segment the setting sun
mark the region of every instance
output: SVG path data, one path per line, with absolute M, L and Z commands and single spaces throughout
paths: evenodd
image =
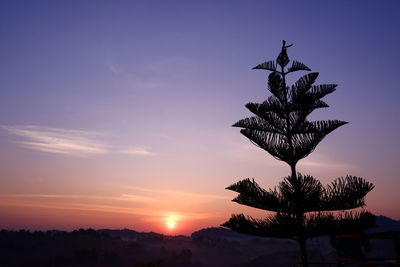
M 168 228 L 170 229 L 174 229 L 176 226 L 176 217 L 174 216 L 170 216 L 169 218 L 168 216 L 166 223 Z

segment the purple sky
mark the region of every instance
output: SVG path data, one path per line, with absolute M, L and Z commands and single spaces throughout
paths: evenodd
M 229 201 L 236 195 L 223 189 L 242 178 L 253 177 L 264 187 L 273 187 L 290 172 L 290 168 L 254 146 L 231 125 L 238 120 L 250 115 L 243 104 L 263 101 L 270 95 L 266 90 L 266 72 L 250 69 L 263 61 L 276 59 L 283 39 L 295 45 L 288 50 L 291 59 L 302 61 L 314 71 L 321 72 L 317 83 L 338 83 L 338 90 L 326 98 L 330 108 L 313 112 L 311 119 L 338 119 L 351 122 L 328 136 L 309 157 L 300 162 L 299 171 L 313 175 L 326 183 L 336 177 L 348 174 L 362 176 L 377 186 L 367 197 L 368 208 L 374 212 L 400 219 L 398 208 L 400 187 L 397 167 L 400 163 L 399 89 L 398 85 L 400 34 L 400 3 L 395 1 L 236 1 L 1 1 L 0 7 L 0 213 L 9 219 L 0 221 L 0 228 L 38 228 L 119 227 L 163 231 L 162 220 L 175 215 L 182 224 L 180 232 L 187 233 L 198 228 L 223 223 L 232 212 L 259 213 Z M 111 214 L 118 214 L 113 222 Z M 32 214 L 25 213 L 30 207 Z

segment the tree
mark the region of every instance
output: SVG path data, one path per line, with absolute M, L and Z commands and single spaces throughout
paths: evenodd
M 362 178 L 349 175 L 335 179 L 330 185 L 323 186 L 320 181 L 309 175 L 302 175 L 296 171 L 296 164 L 311 153 L 327 134 L 348 122 L 337 120 L 307 121 L 308 115 L 316 109 L 329 107 L 321 98 L 336 90 L 337 84 L 313 85 L 318 76 L 318 72 L 311 72 L 301 77 L 290 88 L 286 83 L 286 76 L 296 71 L 312 71 L 305 64 L 293 60 L 290 67 L 286 67 L 290 62 L 287 52 L 287 48 L 292 47 L 283 41 L 282 49 L 276 60 L 262 63 L 253 68 L 271 71 L 268 77 L 268 89 L 272 94 L 264 103 L 249 103 L 245 106 L 256 115 L 239 121 L 232 126 L 242 128 L 240 132 L 255 144 L 279 160 L 286 162 L 291 167 L 291 175 L 283 179 L 276 188 L 267 190 L 263 189 L 252 179 L 247 178 L 226 188 L 240 194 L 232 201 L 248 206 L 274 212 L 263 219 L 255 219 L 242 214 L 234 215 L 221 226 L 243 233 L 260 236 L 288 238 L 296 240 L 299 244 L 303 266 L 308 266 L 306 247 L 306 239 L 321 235 L 367 228 L 374 225 L 373 215 L 366 211 L 338 213 L 334 211 L 349 210 L 365 206 L 365 195 L 374 188 L 373 184 L 366 181 Z

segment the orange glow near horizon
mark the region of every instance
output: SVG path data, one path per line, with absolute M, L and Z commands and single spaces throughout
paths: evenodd
M 108 205 L 96 203 L 98 199 L 94 197 L 89 199 L 69 197 L 60 199 L 54 196 L 47 195 L 35 198 L 31 195 L 10 195 L 6 197 L 0 195 L 0 213 L 2 217 L 0 224 L 0 229 L 18 230 L 22 229 L 37 230 L 65 230 L 69 231 L 81 228 L 106 229 L 129 229 L 142 232 L 155 232 L 170 235 L 190 235 L 195 231 L 209 227 L 217 227 L 229 218 L 230 214 L 242 212 L 257 218 L 262 218 L 267 214 L 260 210 L 239 206 L 235 203 L 224 200 L 218 200 L 203 206 L 196 206 L 196 211 L 179 206 L 179 202 L 173 202 L 165 198 L 162 202 L 169 202 L 167 206 L 176 207 L 176 211 L 169 211 L 158 205 L 150 206 L 146 209 L 135 208 L 133 203 L 124 206 L 122 201 L 118 202 L 111 198 L 104 200 Z M 372 204 L 370 210 L 378 215 L 378 208 Z M 224 212 L 216 212 L 210 208 L 212 207 L 216 210 L 224 210 Z M 87 203 L 95 199 L 94 203 Z
M 226 199 L 220 198 L 209 199 L 211 195 L 203 195 L 177 192 L 165 194 L 157 191 L 158 201 L 146 203 L 153 196 L 147 195 L 146 197 L 134 196 L 132 191 L 129 195 L 122 194 L 118 196 L 94 195 L 56 195 L 34 194 L 0 194 L 0 214 L 5 215 L 0 223 L 0 229 L 18 230 L 22 229 L 33 230 L 64 230 L 69 231 L 81 228 L 106 229 L 129 229 L 144 232 L 152 231 L 169 235 L 188 235 L 203 228 L 217 226 L 224 222 L 230 215 L 218 212 L 224 204 L 231 204 L 232 208 L 230 214 L 234 212 L 235 205 Z M 172 212 L 168 207 L 176 207 Z M 189 196 L 191 197 L 185 201 L 181 200 Z M 215 208 L 210 209 L 209 205 Z

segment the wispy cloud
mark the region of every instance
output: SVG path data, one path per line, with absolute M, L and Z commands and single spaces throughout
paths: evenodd
M 22 140 L 16 142 L 26 148 L 51 153 L 78 156 L 99 155 L 111 153 L 119 153 L 140 156 L 152 156 L 157 154 L 143 147 L 127 147 L 113 146 L 104 141 L 105 134 L 97 132 L 71 129 L 56 128 L 31 125 L 3 126 L 0 125 L 0 129 L 4 130 L 13 135 L 20 137 Z
M 303 160 L 299 162 L 299 166 L 310 167 L 324 169 L 354 169 L 355 166 L 351 165 L 347 163 L 338 161 L 334 159 L 332 159 L 325 155 L 321 154 L 316 154 L 318 155 L 313 155 L 311 159 L 309 158 Z
M 149 61 L 142 64 L 140 66 L 134 65 L 121 64 L 114 60 L 110 59 L 105 63 L 105 65 L 108 71 L 115 76 L 118 76 L 118 81 L 131 86 L 126 86 L 126 88 L 131 88 L 135 94 L 142 94 L 146 92 L 174 86 L 188 76 L 193 73 L 193 64 L 188 58 L 180 57 L 167 57 L 169 58 L 164 58 L 153 61 Z
M 119 152 L 125 154 L 133 155 L 146 156 L 152 156 L 156 155 L 156 153 L 152 152 L 147 149 L 143 147 L 133 147 L 131 148 L 125 148 L 120 150 Z
M 95 211 L 95 212 L 112 213 L 128 214 L 148 217 L 143 220 L 152 221 L 163 221 L 168 216 L 173 215 L 183 220 L 198 219 L 204 219 L 216 216 L 212 213 L 192 212 L 186 212 L 182 214 L 175 212 L 154 208 L 140 208 L 127 206 L 120 202 L 118 200 L 123 201 L 129 200 L 133 202 L 142 201 L 159 201 L 150 197 L 123 194 L 120 196 L 94 196 L 72 195 L 58 195 L 36 194 L 0 194 L 0 206 L 6 206 L 23 207 L 47 209 L 62 210 Z M 107 200 L 109 204 L 102 204 L 97 200 Z M 61 201 L 54 201 L 58 199 Z M 110 200 L 117 200 L 116 202 Z
M 170 58 L 166 58 L 155 61 L 149 62 L 145 65 L 145 69 L 152 72 L 157 73 L 164 73 L 167 71 L 175 70 L 178 69 L 183 70 L 187 70 L 191 65 L 191 63 L 187 58 L 183 57 L 168 57 Z
M 121 72 L 122 72 L 120 67 L 116 64 L 107 64 L 107 69 L 108 67 L 109 71 L 116 75 L 121 74 Z
M 152 194 L 158 195 L 162 194 L 169 195 L 182 196 L 187 197 L 191 199 L 214 199 L 229 200 L 232 198 L 225 196 L 212 194 L 196 193 L 190 192 L 174 191 L 170 190 L 152 189 L 140 187 L 130 186 L 124 186 L 124 188 L 125 188 L 136 191 L 149 193 Z
M 30 125 L 28 126 L 1 126 L 1 128 L 12 134 L 19 136 L 25 139 L 24 141 L 19 141 L 18 143 L 27 148 L 42 151 L 60 154 L 78 155 L 99 154 L 106 154 L 109 150 L 107 145 L 95 139 L 98 135 L 97 133 L 79 130 L 63 129 L 59 128 L 43 127 Z
M 126 202 L 159 202 L 159 199 L 154 198 L 149 196 L 145 196 L 134 194 L 123 194 L 116 196 L 92 195 L 82 195 L 60 194 L 0 194 L 0 199 L 58 199 L 63 200 L 67 199 L 84 201 L 93 200 L 119 201 Z
M 118 197 L 118 200 L 120 200 L 135 201 L 140 202 L 158 202 L 161 200 L 152 197 L 139 195 L 135 194 L 122 194 L 121 197 Z

